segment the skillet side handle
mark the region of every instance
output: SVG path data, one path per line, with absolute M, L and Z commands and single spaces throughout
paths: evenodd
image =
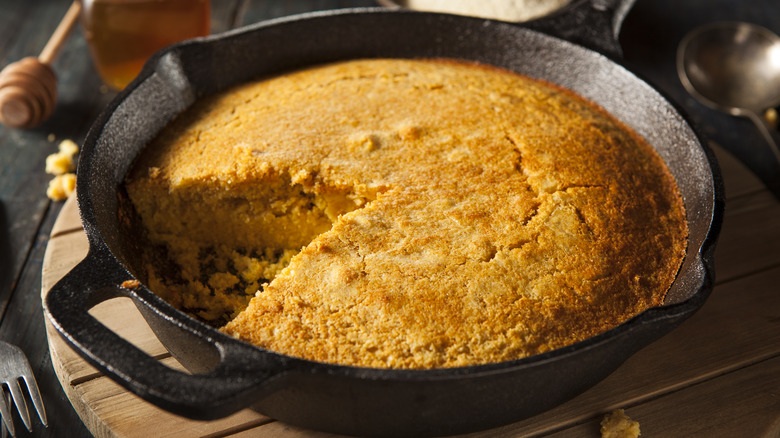
M 636 0 L 574 0 L 574 2 L 556 13 L 523 24 L 523 26 L 565 39 L 601 53 L 615 59 L 621 59 L 623 55 L 619 40 L 619 35 L 623 21 Z
M 212 344 L 217 351 L 219 362 L 216 367 L 203 374 L 189 374 L 168 367 L 131 344 L 103 325 L 88 312 L 91 307 L 108 299 L 125 296 L 137 302 L 142 301 L 133 291 L 118 285 L 132 278 L 113 257 L 108 258 L 108 251 L 91 248 L 87 257 L 52 288 L 45 299 L 44 308 L 46 316 L 67 342 L 87 361 L 126 389 L 161 408 L 182 416 L 203 420 L 222 418 L 248 406 L 276 389 L 275 383 L 285 370 L 281 363 L 258 350 L 229 339 L 225 342 L 215 341 L 200 333 L 193 334 Z

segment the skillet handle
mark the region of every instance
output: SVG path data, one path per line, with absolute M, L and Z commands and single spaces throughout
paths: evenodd
M 623 21 L 636 0 L 575 0 L 570 5 L 553 14 L 522 24 L 524 26 L 565 39 L 597 51 L 610 57 L 618 59 L 622 58 L 622 50 L 618 38 Z
M 131 392 L 164 409 L 182 416 L 204 420 L 220 418 L 244 408 L 274 391 L 279 378 L 286 373 L 285 358 L 258 349 L 226 336 L 210 336 L 192 322 L 171 319 L 176 315 L 164 315 L 165 310 L 150 306 L 148 300 L 156 297 L 142 286 L 135 289 L 119 286 L 133 278 L 104 247 L 91 247 L 87 257 L 54 286 L 45 298 L 44 309 L 46 316 L 69 344 L 91 364 Z M 211 346 L 217 359 L 216 366 L 204 373 L 190 374 L 170 368 L 142 351 L 103 325 L 88 312 L 91 307 L 105 300 L 122 296 L 131 298 L 140 310 L 153 310 L 166 324 L 175 324 L 186 335 L 200 338 L 203 344 Z

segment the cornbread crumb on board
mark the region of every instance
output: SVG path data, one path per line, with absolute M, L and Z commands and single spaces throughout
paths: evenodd
M 639 423 L 628 417 L 623 409 L 617 409 L 605 415 L 600 424 L 601 426 L 600 430 L 602 438 L 637 438 L 641 435 Z
M 59 175 L 71 172 L 75 169 L 74 157 L 78 154 L 79 148 L 77 144 L 71 140 L 67 139 L 61 142 L 58 146 L 58 152 L 51 154 L 46 158 L 45 165 L 45 172 L 54 175 Z
M 562 88 L 496 68 L 451 60 L 374 59 L 346 61 L 293 72 L 239 86 L 200 102 L 172 123 L 148 146 L 127 177 L 126 187 L 134 217 L 138 217 L 149 243 L 146 284 L 175 306 L 247 342 L 292 356 L 330 363 L 381 368 L 429 368 L 462 366 L 518 359 L 568 345 L 610 329 L 650 307 L 661 304 L 685 254 L 687 231 L 681 198 L 671 175 L 650 145 L 603 110 Z
M 64 173 L 66 174 L 57 175 L 49 182 L 46 193 L 48 198 L 54 201 L 62 201 L 66 199 L 74 192 L 76 184 L 76 175 L 73 173 Z

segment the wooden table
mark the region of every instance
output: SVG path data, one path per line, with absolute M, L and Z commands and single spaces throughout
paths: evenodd
M 779 437 L 780 429 L 780 203 L 743 162 L 769 182 L 779 173 L 755 151 L 763 142 L 748 123 L 709 111 L 684 93 L 674 70 L 674 50 L 683 33 L 700 24 L 721 19 L 739 19 L 757 23 L 780 33 L 780 5 L 774 0 L 688 0 L 638 0 L 626 21 L 621 39 L 626 55 L 626 63 L 675 99 L 714 143 L 723 171 L 727 193 L 726 214 L 716 255 L 716 288 L 702 310 L 666 337 L 639 352 L 602 383 L 568 403 L 534 418 L 473 436 L 516 436 L 597 437 L 600 417 L 613 408 L 622 408 L 642 425 L 643 436 L 682 437 Z M 66 235 L 78 236 L 78 230 L 51 234 L 64 204 L 49 201 L 44 194 L 50 176 L 43 172 L 45 156 L 56 151 L 57 143 L 66 137 L 81 143 L 91 123 L 114 93 L 104 93 L 88 57 L 83 35 L 77 29 L 53 66 L 59 75 L 60 100 L 52 118 L 41 127 L 26 131 L 0 128 L 0 339 L 19 345 L 29 357 L 42 390 L 49 417 L 48 429 L 35 422 L 33 433 L 28 433 L 17 419 L 18 437 L 67 437 L 108 436 L 105 430 L 86 429 L 53 370 L 40 299 L 43 260 L 50 243 Z M 0 1 L 0 66 L 38 52 L 68 7 L 68 2 L 38 2 L 26 0 Z M 213 31 L 225 30 L 238 11 L 241 24 L 308 10 L 376 4 L 370 0 L 345 2 L 329 1 L 214 0 Z M 176 433 L 171 436 L 201 436 L 321 437 L 326 435 L 302 431 L 252 413 L 252 418 L 231 429 L 209 423 L 188 435 Z M 178 419 L 146 410 L 145 424 Z M 133 431 L 156 437 L 155 429 L 129 427 L 121 436 L 132 436 Z

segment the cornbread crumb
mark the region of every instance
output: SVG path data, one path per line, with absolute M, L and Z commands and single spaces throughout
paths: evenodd
M 76 181 L 76 175 L 72 173 L 64 173 L 66 174 L 57 175 L 50 181 L 46 193 L 48 198 L 54 201 L 61 201 L 67 199 L 72 194 L 75 189 Z
M 59 175 L 70 172 L 74 170 L 74 164 L 71 156 L 60 153 L 48 155 L 45 162 L 45 172 L 54 175 Z
M 74 157 L 79 151 L 79 146 L 73 141 L 69 139 L 65 139 L 59 143 L 58 148 L 60 153 Z
M 65 173 L 72 172 L 75 168 L 74 158 L 80 148 L 71 140 L 66 139 L 61 142 L 58 147 L 58 152 L 47 156 L 45 169 L 46 173 L 54 175 L 60 175 Z
M 636 438 L 641 435 L 639 423 L 633 420 L 626 415 L 623 409 L 617 409 L 605 415 L 601 422 L 601 438 Z
M 270 350 L 315 361 L 378 368 L 441 368 L 500 362 L 546 352 L 597 335 L 662 302 L 685 254 L 687 231 L 682 201 L 672 176 L 660 158 L 644 140 L 597 106 L 559 87 L 496 68 L 448 60 L 373 59 L 338 62 L 245 84 L 201 101 L 163 130 L 137 159 L 126 180 L 127 195 L 148 243 L 145 281 L 154 292 L 178 308 L 238 338 Z
M 58 152 L 47 156 L 45 163 L 45 172 L 56 176 L 49 183 L 46 194 L 49 199 L 56 201 L 61 201 L 68 198 L 75 189 L 76 175 L 72 173 L 75 169 L 74 157 L 78 154 L 79 148 L 77 144 L 71 140 L 65 138 L 58 146 Z M 50 141 L 53 141 L 53 134 L 49 134 Z
M 137 280 L 133 279 L 134 280 L 128 280 L 124 281 L 121 285 L 121 287 L 125 288 L 132 289 L 140 287 L 141 283 Z

